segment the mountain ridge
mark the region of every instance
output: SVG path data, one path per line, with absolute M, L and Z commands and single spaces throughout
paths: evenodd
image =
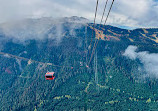
M 1 51 L 7 53 L 46 63 L 52 63 L 61 67 L 44 65 L 39 63 L 33 62 L 30 65 L 28 62 L 21 59 L 17 59 L 7 56 L 0 55 L 0 101 L 3 101 L 0 105 L 0 110 L 40 110 L 38 111 L 47 110 L 63 111 L 66 110 L 72 111 L 74 110 L 78 111 L 95 110 L 120 110 L 124 111 L 137 109 L 146 111 L 158 108 L 158 88 L 158 80 L 151 76 L 144 78 L 140 78 L 146 76 L 147 72 L 143 71 L 144 65 L 139 59 L 132 60 L 122 55 L 130 45 L 137 46 L 138 48 L 137 52 L 148 51 L 151 53 L 158 53 L 158 47 L 155 41 L 158 33 L 158 29 L 150 30 L 139 30 L 129 31 L 124 29 L 116 28 L 112 26 L 100 26 L 105 30 L 99 30 L 99 24 L 95 25 L 95 30 L 92 30 L 93 24 L 87 24 L 90 26 L 80 25 L 77 23 L 70 23 L 66 22 L 58 27 L 49 27 L 49 31 L 43 34 L 44 39 L 37 39 L 33 35 L 25 36 L 24 42 L 15 41 L 16 39 L 20 39 L 26 33 L 21 33 L 20 37 L 16 37 L 10 36 L 8 39 L 5 34 L 1 34 L 0 41 L 4 44 L 1 44 Z M 94 56 L 88 68 L 86 66 L 90 59 L 95 39 L 102 37 L 102 41 L 100 38 Z M 47 71 L 55 71 L 55 77 L 54 81 L 47 81 L 44 76 Z M 59 33 L 55 33 L 62 27 L 63 30 Z M 96 63 L 97 63 L 97 74 L 96 71 Z M 155 37 L 151 36 L 156 33 Z M 1 39 L 3 38 L 7 38 L 7 40 Z M 62 37 L 59 40 L 58 37 Z M 94 62 L 96 58 L 97 62 Z

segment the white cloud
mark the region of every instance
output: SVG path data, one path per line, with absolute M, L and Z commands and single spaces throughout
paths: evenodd
M 134 27 L 158 27 L 158 24 L 155 22 L 158 21 L 158 9 L 157 5 L 158 7 L 158 2 L 156 2 L 152 0 L 120 0 L 115 2 L 113 11 L 114 13 L 113 18 L 115 18 L 123 23 L 121 23 L 121 24 Z M 115 24 L 117 24 L 117 22 L 113 21 L 110 22 Z M 122 16 L 117 16 L 119 15 L 124 15 Z M 129 22 L 130 20 L 130 24 Z M 126 18 L 128 19 L 125 19 Z
M 0 23 L 16 19 L 40 17 L 55 17 L 76 16 L 82 16 L 87 18 L 93 21 L 94 17 L 95 8 L 96 2 L 96 0 L 10 0 L 0 0 Z M 115 25 L 123 25 L 137 27 L 158 27 L 157 20 L 158 22 L 158 2 L 157 2 L 153 0 L 115 0 L 111 13 L 108 20 L 108 23 Z M 106 1 L 99 1 L 98 13 L 97 18 L 97 22 L 100 23 L 100 20 L 104 6 L 104 5 Z M 109 0 L 108 7 L 109 8 L 111 1 L 112 0 Z
M 154 77 L 158 78 L 158 53 L 150 53 L 146 51 L 138 52 L 136 52 L 137 48 L 136 46 L 129 46 L 125 51 L 125 53 L 123 55 L 133 60 L 137 59 L 141 60 L 140 61 L 143 65 L 143 69 L 145 69 L 146 74 L 147 72 L 146 76 L 153 77 Z
M 62 19 L 55 19 L 47 17 L 48 18 L 34 19 L 25 19 L 20 21 L 16 21 L 3 24 L 0 27 L 1 31 L 5 36 L 6 40 L 11 39 L 15 42 L 20 42 L 22 43 L 28 40 L 32 40 L 33 39 L 38 40 L 42 40 L 46 38 L 52 39 L 57 41 L 56 42 L 56 43 L 60 43 L 62 39 L 65 35 L 66 31 L 64 27 L 64 26 L 67 27 L 63 24 L 68 22 L 70 24 L 66 24 L 70 33 L 71 36 L 75 36 L 75 29 L 79 29 L 80 28 L 86 23 L 87 23 L 87 19 L 75 17 L 66 18 Z M 4 40 L 0 41 L 0 42 L 4 42 Z M 54 31 L 51 31 L 52 30 Z
M 124 55 L 123 53 L 123 56 L 126 56 L 133 60 L 136 59 L 137 55 L 137 53 L 135 52 L 137 48 L 136 46 L 128 46 L 127 50 L 126 48 Z

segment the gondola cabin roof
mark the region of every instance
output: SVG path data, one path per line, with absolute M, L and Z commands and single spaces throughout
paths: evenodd
M 53 75 L 55 73 L 53 72 L 47 72 L 46 75 Z
M 53 77 L 54 73 L 55 72 L 47 72 L 45 75 L 46 80 L 52 80 L 56 77 L 54 75 Z

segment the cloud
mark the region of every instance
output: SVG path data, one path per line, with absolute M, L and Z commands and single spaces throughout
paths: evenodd
M 10 20 L 14 19 L 31 18 L 49 17 L 51 17 L 50 16 L 55 18 L 59 17 L 63 17 L 67 16 L 68 17 L 75 15 L 81 16 L 84 15 L 88 15 L 85 17 L 88 17 L 90 13 L 89 12 L 85 14 L 86 10 L 84 10 L 86 8 L 87 9 L 83 1 L 83 4 L 81 1 L 77 0 L 78 1 L 68 0 L 67 1 L 61 0 L 25 0 L 11 0 L 13 1 L 7 0 L 0 0 L 0 22 L 10 21 Z M 84 7 L 83 9 L 81 5 L 85 6 L 85 8 Z
M 158 2 L 157 2 L 153 0 L 122 0 L 118 0 L 120 1 L 115 1 L 111 15 L 111 19 L 110 17 L 109 21 L 111 24 L 122 25 L 134 27 L 158 27 L 158 24 L 157 26 L 156 22 L 158 19 Z
M 128 57 L 133 60 L 135 60 L 137 56 L 137 53 L 135 52 L 137 48 L 136 46 L 128 46 L 128 48 L 126 49 L 124 54 L 123 55 Z
M 156 77 L 158 80 L 158 58 L 157 60 L 158 56 L 158 53 L 150 53 L 146 51 L 138 52 L 136 52 L 137 48 L 136 46 L 128 46 L 128 48 L 126 49 L 124 54 L 123 55 L 133 60 L 137 59 L 141 60 L 140 61 L 143 65 L 143 69 L 140 70 L 143 70 L 144 69 L 146 73 L 146 76 L 152 77 Z
M 5 24 L 4 24 L 0 26 L 2 31 L 7 38 L 18 40 L 23 41 L 21 42 L 31 39 L 43 39 L 45 34 L 49 29 L 52 25 L 53 24 L 51 20 L 50 19 L 48 23 L 46 20 L 35 20 L 28 19 L 24 20 L 16 22 L 17 21 L 9 23 Z
M 81 16 L 86 18 L 93 22 L 96 3 L 96 0 L 10 0 L 0 0 L 0 20 L 1 24 L 3 22 L 10 21 L 14 19 L 32 18 L 49 17 L 53 17 L 55 18 L 60 17 Z M 116 25 L 122 25 L 134 27 L 158 27 L 157 20 L 158 22 L 158 2 L 155 0 L 115 0 L 114 4 L 107 23 L 109 24 Z M 96 21 L 99 23 L 101 18 L 104 6 L 104 5 L 106 1 L 99 1 L 98 12 Z M 109 8 L 112 0 L 109 0 L 108 7 Z M 107 15 L 107 10 L 106 13 Z
M 6 37 L 2 39 L 11 39 L 15 42 L 21 42 L 23 43 L 28 40 L 43 40 L 47 38 L 50 39 L 56 40 L 56 43 L 60 43 L 60 42 L 65 35 L 66 32 L 67 34 L 66 30 L 69 31 L 71 37 L 72 36 L 76 36 L 75 30 L 80 28 L 87 23 L 87 19 L 83 18 L 75 17 L 66 18 L 54 19 L 50 17 L 43 17 L 45 18 L 35 19 L 23 19 L 25 20 L 11 22 L 0 25 L 0 32 L 4 34 L 2 35 Z M 68 29 L 64 28 L 67 27 Z

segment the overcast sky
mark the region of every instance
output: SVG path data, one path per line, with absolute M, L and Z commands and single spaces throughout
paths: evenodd
M 55 17 L 53 18 L 59 17 L 80 16 L 84 17 L 90 20 L 91 21 L 93 21 L 94 15 L 95 10 L 96 0 L 0 0 L 0 23 L 13 20 L 25 18 L 29 18 L 50 17 Z M 108 20 L 108 24 L 121 26 L 140 27 L 158 27 L 158 0 L 115 0 L 112 11 Z M 98 9 L 97 22 L 99 23 L 106 0 L 99 0 L 99 5 Z M 112 1 L 113 0 L 109 0 L 108 8 Z

